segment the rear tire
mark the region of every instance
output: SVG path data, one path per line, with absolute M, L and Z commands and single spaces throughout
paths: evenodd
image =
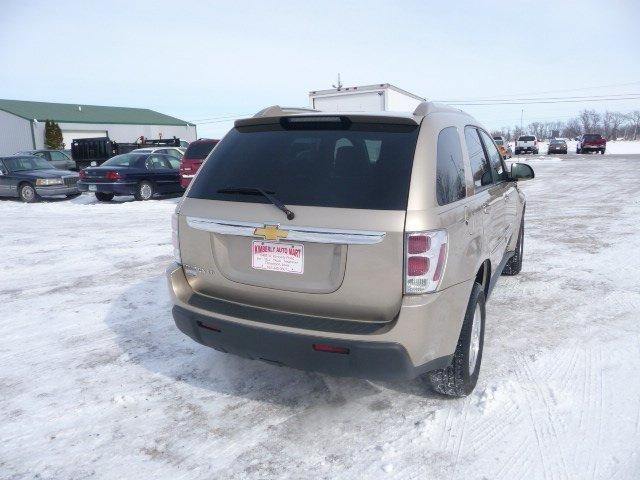
M 153 184 L 148 181 L 143 181 L 138 184 L 134 196 L 136 200 L 142 201 L 152 199 L 154 192 Z
M 512 276 L 518 274 L 522 270 L 523 256 L 524 232 L 524 212 L 523 217 L 521 222 L 520 229 L 518 236 L 518 240 L 516 246 L 515 253 L 507 262 L 501 273 L 503 275 Z
M 450 365 L 442 369 L 431 371 L 426 374 L 433 389 L 440 394 L 457 397 L 463 397 L 471 393 L 476 386 L 481 364 L 483 349 L 485 325 L 485 297 L 483 287 L 478 283 L 474 283 L 456 349 Z
M 111 201 L 114 197 L 114 193 L 96 192 L 95 191 L 95 195 L 98 201 L 105 202 Z
M 39 198 L 34 187 L 29 183 L 24 183 L 19 186 L 19 196 L 20 200 L 26 203 L 33 203 L 38 202 Z
M 601 151 L 600 149 L 600 154 L 604 154 L 605 152 L 605 151 L 603 148 Z

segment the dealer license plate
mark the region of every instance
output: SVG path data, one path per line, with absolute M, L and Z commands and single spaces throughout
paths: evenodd
M 266 270 L 278 272 L 300 274 L 304 274 L 304 246 L 301 244 L 294 244 L 275 242 L 252 241 L 252 268 L 262 270 Z

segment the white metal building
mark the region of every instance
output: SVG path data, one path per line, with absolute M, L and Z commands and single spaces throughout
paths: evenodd
M 194 141 L 197 137 L 195 124 L 147 109 L 73 104 L 37 102 L 0 99 L 0 155 L 11 155 L 22 150 L 45 148 L 44 141 L 45 120 L 52 120 L 59 124 L 62 131 L 65 148 L 70 148 L 72 139 L 108 136 L 112 140 L 118 142 L 133 142 L 141 136 L 148 138 L 168 138 L 177 137 L 188 142 Z
M 397 111 L 413 111 L 425 99 L 388 83 L 380 84 L 329 89 L 309 92 L 309 99 L 311 108 L 322 111 L 333 112 L 345 111 L 356 112 Z

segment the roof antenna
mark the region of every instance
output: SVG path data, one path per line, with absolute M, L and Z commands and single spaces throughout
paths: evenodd
M 338 73 L 337 80 L 337 85 L 331 85 L 338 90 L 342 90 L 341 89 L 343 86 L 342 82 L 341 84 L 340 73 Z

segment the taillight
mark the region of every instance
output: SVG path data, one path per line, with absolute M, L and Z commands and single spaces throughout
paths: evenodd
M 424 232 L 410 232 L 405 235 L 405 285 L 404 290 L 406 294 L 421 294 L 433 292 L 437 289 L 442 278 L 447 254 L 447 233 L 443 230 Z
M 121 178 L 119 172 L 115 171 L 107 171 L 105 175 L 105 178 L 109 180 L 117 180 Z
M 84 179 L 87 177 L 87 174 L 85 170 L 83 169 L 79 171 L 79 178 Z
M 179 247 L 178 228 L 178 214 L 173 212 L 172 219 L 172 242 L 174 258 L 177 264 L 181 264 L 181 259 Z

